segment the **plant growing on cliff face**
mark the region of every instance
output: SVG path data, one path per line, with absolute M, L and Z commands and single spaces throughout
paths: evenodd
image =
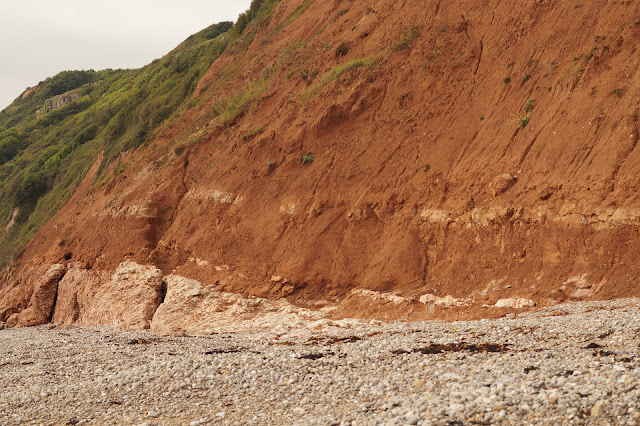
M 533 104 L 534 100 L 530 98 L 526 102 L 524 108 L 526 112 L 529 112 L 533 110 L 534 106 Z
M 239 16 L 234 27 L 235 35 L 241 35 L 254 19 L 259 19 L 270 13 L 278 2 L 273 0 L 251 0 L 250 8 Z
M 428 172 L 429 171 L 431 167 L 430 164 L 427 163 L 424 167 L 423 171 L 426 172 Z
M 298 17 L 316 0 L 304 0 L 286 17 L 282 23 L 281 23 L 273 30 L 272 35 L 277 34 L 281 30 L 289 25 L 298 19 Z M 276 4 L 279 2 L 277 0 Z
M 519 119 L 519 127 L 522 128 L 526 127 L 528 125 L 531 118 L 530 114 L 526 116 Z
M 512 114 L 510 119 L 508 121 L 507 119 L 507 124 L 512 125 L 516 125 L 521 128 L 522 128 L 526 127 L 529 123 L 531 117 L 532 116 L 528 115 L 522 117 L 516 114 Z
M 341 56 L 346 56 L 349 50 L 349 48 L 347 44 L 346 43 L 342 43 L 336 48 L 335 53 L 335 57 L 338 58 L 343 57 Z
M 113 172 L 115 176 L 117 176 L 121 174 L 125 171 L 126 171 L 130 164 L 127 161 L 126 163 L 122 163 L 115 167 Z
M 301 161 L 303 165 L 304 164 L 311 164 L 314 160 L 315 158 L 313 154 L 308 154 L 303 156 Z
M 188 147 L 188 144 L 184 143 L 173 148 L 173 151 L 176 156 L 178 156 L 182 155 Z
M 409 48 L 415 39 L 418 35 L 418 30 L 416 26 L 410 26 L 406 27 L 399 39 L 393 46 L 393 50 L 394 52 L 405 50 Z
M 312 72 L 309 72 L 309 70 L 305 70 L 301 72 L 301 77 L 306 83 L 309 87 L 313 82 L 313 81 L 317 76 L 319 71 L 317 69 Z
M 250 105 L 257 101 L 270 85 L 269 74 L 266 73 L 256 80 L 249 82 L 243 87 L 230 96 L 221 98 L 216 101 L 212 109 L 213 116 L 217 119 L 219 125 L 224 127 L 234 122 L 239 117 L 246 113 Z
M 374 59 L 368 58 L 358 58 L 336 66 L 321 78 L 315 86 L 307 88 L 302 94 L 302 98 L 306 98 L 312 94 L 320 90 L 328 83 L 336 80 L 343 74 L 351 70 L 362 67 L 368 67 L 373 69 Z M 315 77 L 316 70 L 311 74 L 311 78 Z
M 504 78 L 503 82 L 506 84 L 510 83 L 511 80 L 510 77 L 505 77 L 507 78 Z
M 615 96 L 619 98 L 624 96 L 625 90 L 621 88 L 619 88 L 612 90 L 610 93 Z
M 249 141 L 265 132 L 265 128 L 264 127 L 260 127 L 255 129 L 249 130 L 241 135 L 241 139 L 246 142 Z

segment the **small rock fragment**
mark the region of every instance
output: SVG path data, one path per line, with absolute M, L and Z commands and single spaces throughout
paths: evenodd
M 600 400 L 592 407 L 590 413 L 592 417 L 599 417 L 604 413 L 606 405 L 606 401 Z
M 516 183 L 517 179 L 513 176 L 509 174 L 502 174 L 495 177 L 489 185 L 489 191 L 494 197 L 501 194 L 505 192 L 509 189 Z
M 509 308 L 520 309 L 530 307 L 535 307 L 536 303 L 531 299 L 517 298 L 509 298 L 505 299 L 501 299 L 496 302 L 495 306 L 499 308 Z

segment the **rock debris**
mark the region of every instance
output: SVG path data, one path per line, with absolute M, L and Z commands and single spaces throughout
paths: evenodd
M 298 324 L 265 331 L 225 333 L 197 337 L 156 335 L 148 332 L 125 332 L 114 329 L 40 326 L 29 328 L 0 330 L 0 425 L 45 424 L 120 424 L 145 425 L 252 424 L 349 425 L 394 424 L 440 425 L 455 424 L 636 424 L 640 421 L 640 299 L 601 302 L 585 302 L 556 306 L 503 319 L 462 322 L 327 323 L 311 328 Z

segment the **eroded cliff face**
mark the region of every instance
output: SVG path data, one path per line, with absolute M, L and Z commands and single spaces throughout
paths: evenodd
M 578 3 L 573 2 L 371 1 L 301 2 L 282 0 L 245 49 L 232 49 L 219 59 L 201 81 L 194 96 L 196 106 L 142 148 L 121 160 L 130 166 L 106 184 L 91 189 L 92 171 L 69 203 L 35 237 L 19 258 L 4 272 L 0 284 L 0 319 L 16 326 L 44 322 L 106 324 L 171 332 L 213 332 L 235 303 L 261 306 L 242 318 L 278 311 L 313 319 L 346 317 L 408 318 L 495 316 L 509 309 L 552 304 L 570 299 L 609 298 L 640 295 L 640 202 L 636 191 L 640 166 L 638 119 L 640 107 L 640 5 L 634 2 Z M 43 277 L 59 274 L 57 264 L 67 269 L 55 292 L 41 290 Z M 228 120 L 221 119 L 232 105 L 242 105 Z M 313 163 L 301 160 L 313 153 Z

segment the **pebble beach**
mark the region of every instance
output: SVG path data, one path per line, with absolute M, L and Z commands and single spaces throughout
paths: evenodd
M 71 425 L 92 424 L 161 425 L 238 424 L 273 425 L 327 425 L 568 424 L 612 424 L 635 425 L 640 423 L 640 299 L 624 299 L 615 301 L 571 303 L 508 316 L 500 319 L 463 322 L 405 322 L 327 321 L 304 324 L 284 324 L 272 329 L 194 337 L 157 335 L 147 332 L 126 332 L 114 329 L 46 326 L 0 330 L 0 425 Z

